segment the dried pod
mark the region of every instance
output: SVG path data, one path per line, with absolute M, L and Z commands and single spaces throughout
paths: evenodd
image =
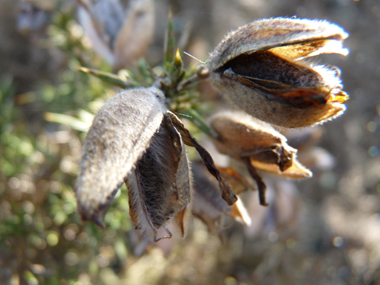
M 219 139 L 214 141 L 217 148 L 221 153 L 240 159 L 245 163 L 251 176 L 257 182 L 260 198 L 260 203 L 266 206 L 265 195 L 265 184 L 255 169 L 263 170 L 271 173 L 290 178 L 303 178 L 311 176 L 311 172 L 302 166 L 296 159 L 296 154 L 297 150 L 291 147 L 286 143 L 287 139 L 271 126 L 242 112 L 237 111 L 223 112 L 214 115 L 210 120 L 210 125 L 215 130 L 218 135 Z
M 91 40 L 94 48 L 97 53 L 108 61 L 113 67 L 116 70 L 127 67 L 135 63 L 135 61 L 144 56 L 150 44 L 153 37 L 154 25 L 154 1 L 150 0 L 131 0 L 125 10 L 120 0 L 101 0 L 93 2 L 85 0 L 78 0 L 78 17 L 80 23 Z
M 286 170 L 282 171 L 275 165 L 273 164 L 269 164 L 258 161 L 252 158 L 250 158 L 250 164 L 254 167 L 262 171 L 268 172 L 268 173 L 280 176 L 284 178 L 299 179 L 309 178 L 312 177 L 312 172 L 304 166 L 297 160 L 299 159 L 293 159 L 291 167 L 287 168 Z
M 80 164 L 80 173 L 76 186 L 76 194 L 79 213 L 84 221 L 91 221 L 103 228 L 103 217 L 119 187 L 123 181 L 127 184 L 130 204 L 130 216 L 136 228 L 141 229 L 156 241 L 165 238 L 170 238 L 172 234 L 166 226 L 169 219 L 174 218 L 184 238 L 186 234 L 191 213 L 192 190 L 191 181 L 191 171 L 185 148 L 185 144 L 195 147 L 203 160 L 208 170 L 218 181 L 219 192 L 224 200 L 231 205 L 236 201 L 236 197 L 227 181 L 222 178 L 209 153 L 196 141 L 178 118 L 166 109 L 164 93 L 157 89 L 152 87 L 147 89 L 142 88 L 129 90 L 116 95 L 107 101 L 95 117 L 92 125 L 84 142 Z
M 95 51 L 109 63 L 113 65 L 115 61 L 115 57 L 113 51 L 114 43 L 124 21 L 124 9 L 119 0 L 112 1 L 108 0 L 102 0 L 94 2 L 86 0 L 77 0 L 78 3 L 77 10 L 78 21 L 91 41 Z
M 214 87 L 237 106 L 249 114 L 261 120 L 280 126 L 290 128 L 296 128 L 314 125 L 334 118 L 342 114 L 345 110 L 344 102 L 348 99 L 348 95 L 342 91 L 338 68 L 318 65 L 303 61 L 305 58 L 325 53 L 335 53 L 346 55 L 348 51 L 342 48 L 342 42 L 348 35 L 339 27 L 326 21 L 321 21 L 301 19 L 276 18 L 256 21 L 242 27 L 228 35 L 216 48 L 211 54 L 207 64 L 210 71 L 210 78 Z
M 250 219 L 244 207 L 239 199 L 236 203 L 230 206 L 221 198 L 217 182 L 210 173 L 207 172 L 205 165 L 199 162 L 196 162 L 192 165 L 194 184 L 193 205 L 192 212 L 194 216 L 195 216 L 205 223 L 212 234 L 216 234 L 221 229 L 225 219 L 228 217 L 232 217 L 246 224 L 250 224 Z M 231 170 L 226 170 L 221 173 L 225 173 L 229 172 L 229 176 L 233 175 L 239 178 L 239 182 L 233 184 L 238 185 L 240 189 L 246 187 L 247 183 L 244 178 L 235 173 Z M 232 181 L 226 177 L 230 183 Z
M 230 209 L 227 203 L 221 198 L 217 183 L 211 175 L 207 173 L 205 166 L 202 163 L 196 162 L 192 166 L 194 182 L 193 206 L 192 211 L 193 215 L 200 219 L 200 220 L 206 224 L 210 232 L 214 234 L 218 232 L 218 226 L 222 224 L 225 217 L 230 216 Z
M 164 238 L 170 238 L 172 234 L 164 224 L 175 214 L 183 237 L 185 236 L 189 217 L 191 212 L 190 201 L 191 203 L 191 187 L 190 168 L 186 153 L 185 147 L 180 135 L 173 126 L 168 115 L 166 115 L 159 128 L 152 138 L 150 146 L 146 151 L 142 158 L 138 161 L 135 167 L 125 180 L 128 187 L 130 210 L 130 216 L 136 228 L 141 229 L 149 235 L 149 229 L 154 236 L 154 242 Z M 165 228 L 167 236 L 157 236 L 161 227 Z
M 114 63 L 114 69 L 117 70 L 130 66 L 136 62 L 139 58 L 144 57 L 149 46 L 153 38 L 154 26 L 154 0 L 138 0 L 133 2 L 126 17 L 126 19 L 119 33 L 115 42 L 114 51 L 116 61 Z
M 217 133 L 220 139 L 214 141 L 217 148 L 221 153 L 234 157 L 249 157 L 253 160 L 272 165 L 280 171 L 284 171 L 293 165 L 297 150 L 291 147 L 286 143 L 287 139 L 277 131 L 273 127 L 242 112 L 236 111 L 227 111 L 215 114 L 210 120 L 210 125 Z
M 130 216 L 136 228 L 141 229 L 148 234 L 152 233 L 155 241 L 165 238 L 170 238 L 172 235 L 170 231 L 166 226 L 167 221 L 175 216 L 182 236 L 186 235 L 191 209 L 192 192 L 191 189 L 190 169 L 184 144 L 195 147 L 199 153 L 208 171 L 218 180 L 218 197 L 224 203 L 233 204 L 237 199 L 227 181 L 222 178 L 210 155 L 192 136 L 175 114 L 166 111 L 160 127 L 152 139 L 150 146 L 141 159 L 137 161 L 135 169 L 126 177 L 125 181 L 128 187 L 129 192 L 130 210 Z M 161 227 L 166 231 L 166 235 L 159 235 Z
M 244 176 L 238 173 L 234 170 L 230 168 L 226 168 L 218 167 L 219 170 L 222 176 L 226 179 L 233 189 L 235 194 L 238 195 L 245 192 L 249 189 L 254 190 L 256 190 L 255 186 L 253 186 L 249 181 L 248 182 Z
M 164 94 L 159 90 L 155 88 L 144 89 L 140 88 L 121 92 L 108 100 L 96 115 L 82 147 L 82 158 L 80 162 L 80 172 L 76 187 L 76 195 L 78 203 L 78 210 L 83 220 L 90 220 L 103 228 L 103 217 L 124 177 L 130 172 L 135 164 L 142 156 L 145 150 L 149 147 L 151 139 L 160 126 L 166 108 L 164 102 Z

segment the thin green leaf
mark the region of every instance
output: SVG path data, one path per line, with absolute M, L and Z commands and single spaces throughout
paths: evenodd
M 165 37 L 164 56 L 164 65 L 166 69 L 168 68 L 171 62 L 173 62 L 174 58 L 175 48 L 175 39 L 173 21 L 172 10 L 170 9 L 169 11 L 167 28 Z
M 85 73 L 90 74 L 104 81 L 116 86 L 123 88 L 128 88 L 133 87 L 136 85 L 129 81 L 125 81 L 121 79 L 116 75 L 111 73 L 104 72 L 97 70 L 79 66 L 77 68 L 81 71 Z
M 51 122 L 67 125 L 74 129 L 85 132 L 87 132 L 91 124 L 91 122 L 85 122 L 74 117 L 63 114 L 61 114 L 46 112 L 44 115 L 45 120 Z

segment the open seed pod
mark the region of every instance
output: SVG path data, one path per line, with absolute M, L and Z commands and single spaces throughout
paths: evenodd
M 339 27 L 326 21 L 286 18 L 275 18 L 256 21 L 241 27 L 236 31 L 230 33 L 216 48 L 211 54 L 207 64 L 210 71 L 210 80 L 214 87 L 237 106 L 252 116 L 275 125 L 290 128 L 296 128 L 314 125 L 334 118 L 342 114 L 345 110 L 344 102 L 348 99 L 348 95 L 343 91 L 338 68 L 316 65 L 302 59 L 324 53 L 336 53 L 344 55 L 348 53 L 347 49 L 342 48 L 342 41 L 349 35 Z
M 177 217 L 177 222 L 183 238 L 186 234 L 188 223 L 191 213 L 191 201 L 192 197 L 191 176 L 191 171 L 184 144 L 180 135 L 171 122 L 169 116 L 164 116 L 161 126 L 152 138 L 150 146 L 131 172 L 125 179 L 128 189 L 131 219 L 136 228 L 142 230 L 148 235 L 152 234 L 155 241 L 165 238 L 170 238 L 172 235 L 170 231 L 166 226 L 167 221 L 173 216 Z M 167 235 L 158 236 L 161 226 L 165 229 Z
M 152 137 L 160 126 L 166 107 L 164 101 L 164 94 L 156 88 L 126 90 L 114 96 L 106 102 L 96 115 L 82 147 L 82 157 L 79 167 L 80 171 L 76 186 L 76 194 L 78 205 L 78 211 L 83 220 L 92 222 L 104 228 L 103 219 L 104 215 L 112 201 L 125 176 L 129 173 L 149 146 Z
M 130 204 L 130 215 L 136 229 L 140 229 L 155 241 L 165 238 L 170 238 L 172 234 L 166 225 L 170 219 L 174 218 L 183 238 L 186 234 L 191 211 L 192 192 L 190 163 L 187 157 L 185 145 L 196 148 L 207 169 L 216 180 L 220 197 L 229 205 L 235 204 L 237 198 L 228 182 L 221 176 L 220 172 L 216 167 L 210 154 L 197 142 L 177 116 L 166 109 L 164 93 L 155 87 L 126 90 L 116 95 L 107 101 L 95 117 L 92 125 L 83 144 L 80 171 L 75 190 L 77 199 L 78 211 L 83 221 L 91 221 L 104 228 L 103 218 L 117 191 L 123 181 L 127 184 Z

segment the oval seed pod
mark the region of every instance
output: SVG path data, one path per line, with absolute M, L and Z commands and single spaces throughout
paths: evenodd
M 217 148 L 221 153 L 234 157 L 242 161 L 246 166 L 252 178 L 256 181 L 259 193 L 260 205 L 267 205 L 265 196 L 266 186 L 260 175 L 257 173 L 256 169 L 268 172 L 288 178 L 302 178 L 311 177 L 311 172 L 300 164 L 296 159 L 296 154 L 297 150 L 291 147 L 286 143 L 287 139 L 277 131 L 270 125 L 239 111 L 232 111 L 228 112 L 222 112 L 215 115 L 210 119 L 210 125 L 215 130 L 218 135 L 219 139 L 214 141 Z
M 213 140 L 219 152 L 234 157 L 249 157 L 253 160 L 272 165 L 280 171 L 284 171 L 293 165 L 297 150 L 291 147 L 286 143 L 287 139 L 277 131 L 270 125 L 252 117 L 242 112 L 236 111 L 228 111 L 218 113 L 211 117 L 210 122 L 211 127 L 217 132 L 220 140 Z
M 302 59 L 324 53 L 335 53 L 346 55 L 348 51 L 342 48 L 342 42 L 348 35 L 339 27 L 326 21 L 275 18 L 256 21 L 242 27 L 228 35 L 216 48 L 211 54 L 207 64 L 210 71 L 210 80 L 214 87 L 237 106 L 249 114 L 259 119 L 282 127 L 295 128 L 314 125 L 334 118 L 343 113 L 345 109 L 344 103 L 349 97 L 342 90 L 338 68 L 314 65 L 310 63 L 302 61 Z
M 164 101 L 164 94 L 154 87 L 146 89 L 142 88 L 124 91 L 114 96 L 106 102 L 96 115 L 82 147 L 82 156 L 79 167 L 80 173 L 76 185 L 76 194 L 79 213 L 84 221 L 91 221 L 103 228 L 103 217 L 123 179 L 132 169 L 135 164 L 142 156 L 145 150 L 149 147 L 151 139 L 161 124 L 166 107 Z

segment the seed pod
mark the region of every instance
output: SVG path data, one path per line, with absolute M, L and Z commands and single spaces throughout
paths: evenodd
M 292 166 L 297 150 L 291 147 L 286 143 L 287 139 L 277 131 L 273 127 L 242 112 L 237 111 L 221 112 L 214 115 L 210 120 L 210 125 L 218 134 L 220 140 L 213 140 L 219 152 L 234 157 L 249 157 L 253 160 L 272 165 L 280 171 L 284 171 Z
M 348 51 L 342 48 L 342 42 L 348 35 L 339 27 L 326 21 L 275 18 L 256 21 L 242 27 L 228 35 L 216 48 L 211 54 L 207 64 L 210 71 L 210 78 L 214 87 L 237 106 L 249 114 L 261 120 L 280 126 L 290 128 L 296 128 L 314 125 L 334 118 L 342 114 L 345 109 L 344 102 L 348 99 L 348 95 L 341 90 L 342 86 L 339 77 L 339 70 L 334 67 L 326 67 L 302 61 L 302 59 L 324 53 L 335 53 L 346 55 Z
M 221 197 L 217 182 L 207 171 L 205 166 L 199 162 L 195 162 L 192 166 L 194 182 L 193 204 L 192 213 L 203 222 L 207 225 L 208 229 L 212 234 L 216 234 L 221 228 L 224 222 L 224 218 L 231 217 L 246 224 L 250 224 L 250 219 L 246 212 L 245 208 L 242 204 L 240 199 L 230 207 Z M 220 169 L 223 176 L 234 186 L 236 186 L 244 191 L 250 187 L 244 178 L 230 169 Z
M 132 169 L 135 164 L 142 156 L 145 150 L 149 147 L 151 139 L 161 123 L 165 111 L 164 94 L 156 88 L 140 89 L 125 90 L 108 100 L 96 115 L 82 147 L 82 158 L 80 162 L 80 172 L 76 186 L 76 194 L 79 213 L 84 221 L 91 221 L 103 228 L 103 217 L 123 179 Z
M 308 178 L 312 177 L 312 172 L 304 166 L 296 159 L 292 160 L 292 165 L 288 168 L 286 170 L 282 171 L 275 165 L 273 164 L 269 164 L 258 161 L 252 158 L 250 158 L 250 164 L 254 167 L 262 171 L 268 172 L 268 173 L 280 176 L 284 178 L 297 179 L 301 179 Z
M 150 146 L 141 159 L 137 161 L 136 167 L 125 179 L 129 191 L 130 211 L 130 215 L 136 229 L 140 229 L 148 234 L 152 233 L 155 242 L 164 238 L 171 238 L 172 234 L 166 226 L 166 222 L 170 219 L 175 216 L 183 238 L 186 234 L 191 208 L 192 192 L 190 174 L 190 168 L 185 149 L 185 144 L 196 148 L 200 155 L 209 173 L 217 179 L 219 188 L 218 191 L 224 200 L 231 206 L 237 199 L 228 182 L 222 178 L 210 155 L 191 135 L 177 116 L 169 111 L 165 112 L 163 120 L 159 129 L 153 137 Z M 161 227 L 165 230 L 167 235 L 159 236 Z
M 115 42 L 114 52 L 115 56 L 114 69 L 117 70 L 133 65 L 139 58 L 144 57 L 149 46 L 153 39 L 154 25 L 154 0 L 138 0 L 136 1 L 131 1 L 128 15 L 126 15 L 126 19 L 122 26 Z
M 202 163 L 194 162 L 192 168 L 194 180 L 194 192 L 193 196 L 194 200 L 194 205 L 192 211 L 193 215 L 200 219 L 200 220 L 206 224 L 210 232 L 214 234 L 218 232 L 218 225 L 222 224 L 224 218 L 230 215 L 230 209 L 227 203 L 221 198 L 217 183 L 213 177 L 208 173 L 205 167 Z
M 301 165 L 296 159 L 296 154 L 297 150 L 291 147 L 286 143 L 287 139 L 277 131 L 270 125 L 252 117 L 242 112 L 235 111 L 233 112 L 222 112 L 215 115 L 210 119 L 210 126 L 218 133 L 219 140 L 214 140 L 216 147 L 222 153 L 240 159 L 246 166 L 251 176 L 257 183 L 261 205 L 267 205 L 265 195 L 266 186 L 260 175 L 257 173 L 256 169 L 263 170 L 271 173 L 289 178 L 305 178 L 311 176 L 311 172 Z
M 154 24 L 154 1 L 150 0 L 130 0 L 125 10 L 122 4 L 123 1 L 117 0 L 102 0 L 89 2 L 84 0 L 78 0 L 78 18 L 80 23 L 92 42 L 94 50 L 111 64 L 115 70 L 118 70 L 133 65 L 139 58 L 144 56 L 153 38 Z
M 128 187 L 130 210 L 130 216 L 136 228 L 141 229 L 149 235 L 152 233 L 155 241 L 165 238 L 170 238 L 172 235 L 165 225 L 170 218 L 175 215 L 177 216 L 177 221 L 183 237 L 185 236 L 189 217 L 191 210 L 190 204 L 191 200 L 191 187 L 190 168 L 186 153 L 186 150 L 180 135 L 173 126 L 168 115 L 165 115 L 160 127 L 151 140 L 151 144 L 141 159 L 137 163 L 135 167 L 125 180 Z M 168 236 L 157 236 L 161 226 L 166 230 Z
M 217 179 L 222 197 L 229 205 L 233 204 L 237 199 L 227 181 L 222 178 L 209 153 L 196 141 L 178 118 L 166 109 L 164 93 L 157 89 L 152 87 L 147 89 L 143 88 L 125 91 L 116 95 L 107 101 L 95 117 L 92 125 L 84 142 L 80 164 L 80 173 L 76 186 L 76 194 L 79 213 L 84 221 L 91 221 L 103 228 L 103 217 L 119 187 L 123 181 L 127 184 L 130 204 L 130 216 L 136 228 L 142 230 L 157 241 L 163 238 L 169 238 L 173 235 L 166 226 L 167 221 L 174 217 L 183 237 L 186 235 L 191 213 L 192 190 L 191 185 L 191 171 L 185 148 L 185 144 L 195 147 L 199 153 L 210 173 Z M 167 234 L 161 235 L 163 228 Z

